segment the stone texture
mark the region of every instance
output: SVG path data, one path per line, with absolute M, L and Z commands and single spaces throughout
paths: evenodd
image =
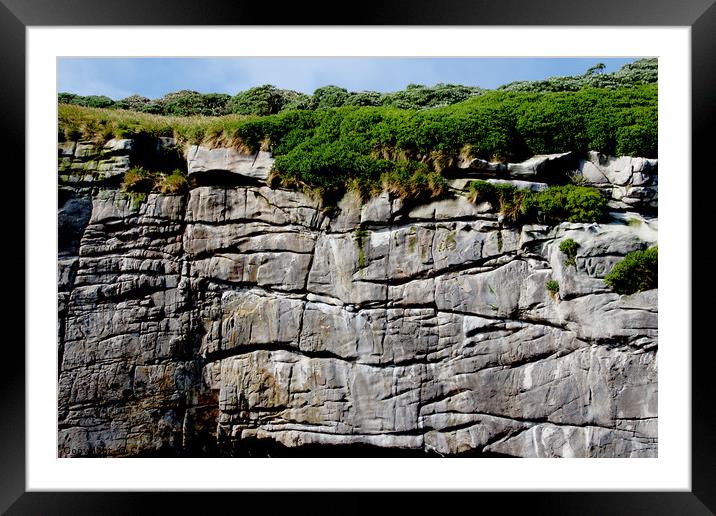
M 266 181 L 274 161 L 269 152 L 259 151 L 252 153 L 247 153 L 231 148 L 211 148 L 193 145 L 187 149 L 187 170 L 190 175 L 200 173 L 219 171 L 227 172 L 255 180 Z
M 597 187 L 611 198 L 610 206 L 615 209 L 655 210 L 658 205 L 658 160 L 630 156 L 612 157 L 590 151 L 585 159 L 580 160 L 576 173 L 582 176 L 587 184 Z
M 63 186 L 60 192 L 58 277 L 59 345 L 59 456 L 232 456 L 256 442 L 293 448 L 308 445 L 354 445 L 411 450 L 441 455 L 494 453 L 522 457 L 653 457 L 657 455 L 657 290 L 622 297 L 608 290 L 602 279 L 624 254 L 657 243 L 657 222 L 649 203 L 634 203 L 604 224 L 506 225 L 487 207 L 478 208 L 461 195 L 412 207 L 384 194 L 363 205 L 350 193 L 338 203 L 339 212 L 327 217 L 318 201 L 302 193 L 259 186 L 205 185 L 182 195 L 151 195 L 139 205 L 109 184 L 105 187 Z M 601 188 L 632 188 L 644 184 L 655 189 L 655 159 L 590 157 L 573 168 Z M 266 177 L 246 156 L 230 161 L 225 151 L 195 151 L 193 170 L 222 170 L 256 179 Z M 574 155 L 537 157 L 510 174 L 540 177 L 521 186 L 538 189 Z M 61 144 L 57 159 L 85 159 L 100 151 L 127 157 L 133 145 L 119 139 L 99 150 L 85 143 Z M 579 242 L 575 265 L 566 266 L 558 245 L 567 237 Z M 560 283 L 559 295 L 551 296 L 544 286 L 552 278 Z M 471 163 L 465 167 L 504 175 L 505 171 Z
M 556 154 L 538 155 L 533 157 L 520 163 L 511 163 L 507 164 L 507 170 L 509 175 L 515 177 L 535 177 L 533 176 L 555 177 L 567 170 L 573 169 L 577 159 L 576 155 L 570 152 Z

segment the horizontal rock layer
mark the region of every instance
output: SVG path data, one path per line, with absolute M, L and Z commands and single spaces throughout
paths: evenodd
M 628 194 L 609 224 L 504 225 L 490 206 L 475 206 L 458 192 L 454 198 L 411 207 L 385 193 L 362 205 L 354 194 L 347 194 L 334 217 L 325 215 L 317 201 L 300 193 L 261 186 L 201 186 L 184 195 L 151 195 L 139 206 L 113 186 L 102 183 L 64 189 L 60 204 L 59 309 L 59 456 L 206 456 L 243 454 L 256 442 L 288 447 L 344 445 L 416 450 L 436 454 L 495 454 L 525 457 L 652 457 L 657 455 L 657 290 L 622 297 L 607 289 L 603 278 L 626 253 L 657 242 L 657 219 L 626 210 Z M 591 155 L 580 165 L 585 179 L 605 189 L 653 187 L 653 197 L 636 207 L 656 206 L 656 161 Z M 189 152 L 189 168 L 197 173 L 220 170 L 226 153 L 205 153 L 199 148 Z M 520 169 L 521 182 L 551 182 L 538 157 Z M 579 242 L 575 265 L 567 265 L 558 245 L 567 237 Z M 465 165 L 463 178 L 489 173 L 497 181 L 505 173 L 474 163 Z M 65 145 L 60 149 L 74 160 L 84 157 L 83 144 Z M 229 155 L 237 175 L 250 168 L 244 158 Z M 122 141 L 108 144 L 107 152 L 123 152 L 132 145 Z M 544 286 L 550 278 L 559 282 L 559 293 L 553 296 Z M 253 180 L 266 179 L 262 171 L 248 171 Z

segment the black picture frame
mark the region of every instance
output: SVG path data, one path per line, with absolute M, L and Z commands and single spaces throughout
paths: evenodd
M 705 235 L 707 189 L 693 187 L 702 174 L 712 169 L 711 137 L 716 101 L 716 0 L 499 0 L 457 0 L 393 2 L 364 1 L 357 5 L 322 2 L 281 4 L 280 8 L 269 8 L 263 2 L 172 0 L 124 0 L 121 4 L 91 0 L 0 0 L 0 69 L 2 80 L 0 91 L 0 119 L 3 147 L 8 150 L 3 157 L 6 191 L 21 204 L 8 214 L 24 213 L 25 188 L 25 30 L 27 26 L 104 25 L 412 25 L 647 26 L 685 26 L 691 28 L 692 128 L 692 236 Z M 24 329 L 16 339 L 6 332 L 0 396 L 3 401 L 0 419 L 0 511 L 10 514 L 136 514 L 152 511 L 153 503 L 159 503 L 163 513 L 186 512 L 197 506 L 205 512 L 218 503 L 245 509 L 270 497 L 270 506 L 293 513 L 309 507 L 315 513 L 317 505 L 305 503 L 309 493 L 268 494 L 226 493 L 120 493 L 25 492 L 25 372 Z M 532 514 L 716 514 L 716 421 L 713 408 L 713 344 L 704 329 L 712 304 L 698 301 L 697 291 L 707 291 L 709 282 L 699 276 L 699 290 L 691 289 L 692 321 L 692 488 L 691 492 L 470 493 L 470 505 L 491 503 Z M 14 215 L 3 228 L 9 258 L 6 275 L 19 278 L 18 270 L 25 270 L 25 219 Z M 376 507 L 372 494 L 350 493 L 338 500 L 330 493 L 320 495 L 320 508 L 340 508 L 339 513 L 364 513 Z M 22 326 L 13 323 L 25 318 L 25 283 L 5 290 L 7 332 Z M 707 253 L 692 252 L 692 273 L 709 270 Z M 385 509 L 404 504 L 403 498 L 390 497 L 379 504 Z M 434 496 L 423 493 L 410 493 L 410 501 L 423 504 Z M 672 345 L 691 345 L 686 341 Z

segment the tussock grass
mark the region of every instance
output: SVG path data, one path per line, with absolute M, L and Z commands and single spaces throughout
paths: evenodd
M 80 140 L 91 141 L 101 144 L 113 138 L 131 138 L 140 135 L 155 137 L 172 137 L 182 144 L 195 144 L 204 143 L 215 146 L 240 146 L 244 143 L 235 136 L 236 128 L 247 121 L 259 117 L 242 115 L 230 115 L 219 117 L 191 116 L 187 117 L 168 116 L 122 110 L 85 107 L 67 104 L 58 104 L 58 141 L 76 141 Z

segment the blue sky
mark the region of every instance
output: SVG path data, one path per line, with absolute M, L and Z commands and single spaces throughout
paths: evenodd
M 383 92 L 400 90 L 410 83 L 433 85 L 440 82 L 493 88 L 517 80 L 537 80 L 553 76 L 582 74 L 588 67 L 603 61 L 607 72 L 614 71 L 635 58 L 344 58 L 270 58 L 58 58 L 58 91 L 87 95 L 106 95 L 116 100 L 136 93 L 151 98 L 158 98 L 170 92 L 186 89 L 207 93 L 213 92 L 233 94 L 265 83 L 310 94 L 318 87 L 331 84 L 340 86 L 352 91 L 371 90 Z

